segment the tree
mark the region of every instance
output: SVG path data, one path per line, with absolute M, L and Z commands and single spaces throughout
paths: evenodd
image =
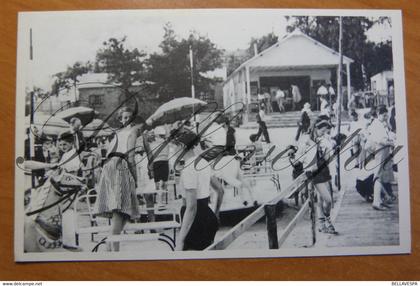
M 364 17 L 343 17 L 343 54 L 351 58 L 356 61 L 351 66 L 352 82 L 356 89 L 362 89 L 367 87 L 366 82 L 368 78 L 373 75 L 372 71 L 376 69 L 376 63 L 371 60 L 372 53 L 378 48 L 377 44 L 368 41 L 366 33 L 373 25 L 378 24 L 390 23 L 389 19 L 385 17 L 378 18 L 377 20 Z M 331 17 L 319 16 L 315 17 L 309 16 L 295 16 L 293 17 L 285 17 L 288 21 L 287 31 L 291 33 L 294 29 L 299 28 L 304 33 L 334 50 L 338 50 L 338 38 L 339 28 L 338 17 Z M 392 58 L 386 52 L 381 55 L 385 57 L 377 60 L 389 63 Z M 387 43 L 385 46 L 378 49 L 386 49 Z
M 210 91 L 212 85 L 215 81 L 204 76 L 206 72 L 211 71 L 221 66 L 222 62 L 222 50 L 218 49 L 209 39 L 193 31 L 187 39 L 178 39 L 170 23 L 167 23 L 164 27 L 164 36 L 163 40 L 159 46 L 163 52 L 151 54 L 148 60 L 149 71 L 148 78 L 155 83 L 154 87 L 159 96 L 159 100 L 168 100 L 176 97 L 191 96 L 191 73 L 189 53 L 190 46 L 193 52 L 193 77 L 196 93 Z
M 257 47 L 257 52 L 260 53 L 264 50 L 270 47 L 278 42 L 278 38 L 274 33 L 270 33 L 258 38 L 252 38 L 250 42 L 249 46 L 247 50 L 248 54 L 249 57 L 253 57 L 255 55 L 254 50 L 254 46 L 256 43 Z
M 78 77 L 92 70 L 92 65 L 90 62 L 84 63 L 80 62 L 76 62 L 73 66 L 68 66 L 66 71 L 58 73 L 54 75 L 55 80 L 54 81 L 51 90 L 51 94 L 58 95 L 60 91 L 65 89 L 69 90 L 72 86 L 76 87 L 78 81 Z
M 257 47 L 257 53 L 260 53 L 273 45 L 278 42 L 278 37 L 273 33 L 269 33 L 259 38 L 251 38 L 248 48 L 245 50 L 239 50 L 225 54 L 225 60 L 227 67 L 227 74 L 230 75 L 234 71 L 244 62 L 256 55 L 255 54 L 254 45 L 258 46 Z
M 371 76 L 376 74 L 385 70 L 393 70 L 392 47 L 392 42 L 388 40 L 388 41 L 376 44 L 369 41 L 367 51 L 365 56 L 366 58 L 366 65 L 367 73 Z
M 248 52 L 246 51 L 241 53 L 240 51 L 238 51 L 227 54 L 226 53 L 225 60 L 227 68 L 227 75 L 229 75 L 233 72 L 244 62 L 250 58 Z
M 126 36 L 121 39 L 111 38 L 103 43 L 103 47 L 96 52 L 95 72 L 104 72 L 108 73 L 108 81 L 120 85 L 121 88 L 127 91 L 134 83 L 145 83 L 145 66 L 144 59 L 146 55 L 144 52 L 140 51 L 136 48 L 130 50 L 130 49 L 126 47 Z

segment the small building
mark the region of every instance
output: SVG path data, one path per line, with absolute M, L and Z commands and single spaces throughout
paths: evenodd
M 126 94 L 122 88 L 118 85 L 114 84 L 108 82 L 108 73 L 89 73 L 81 76 L 78 80 L 77 88 L 78 92 L 78 105 L 83 106 L 90 107 L 97 111 L 99 119 L 105 119 L 109 118 L 109 123 L 112 125 L 118 124 L 115 121 L 117 110 L 124 105 L 135 105 L 134 98 L 137 98 L 139 104 L 138 107 L 138 114 L 146 120 L 156 108 L 156 96 L 150 93 L 145 85 L 138 83 L 134 83 L 132 87 L 130 87 L 129 92 L 134 95 L 133 100 L 131 99 L 127 100 Z
M 371 89 L 377 97 L 378 99 L 378 104 L 382 104 L 391 105 L 394 101 L 394 84 L 393 71 L 389 70 L 385 71 L 383 71 L 372 76 L 370 80 L 371 80 Z
M 291 86 L 294 85 L 298 87 L 302 98 L 300 106 L 305 102 L 311 103 L 312 107 L 316 109 L 317 101 L 316 95 L 318 89 L 321 84 L 336 83 L 340 58 L 339 53 L 306 35 L 299 30 L 295 30 L 280 40 L 275 44 L 241 64 L 236 70 L 229 75 L 223 86 L 223 99 L 225 108 L 239 102 L 243 104 L 247 114 L 257 111 L 253 107 L 257 101 L 257 95 L 259 90 L 264 90 L 268 92 L 273 100 L 278 89 L 280 89 L 286 93 L 286 99 L 285 104 L 290 103 L 291 95 Z M 347 86 L 351 86 L 350 73 L 350 64 L 354 61 L 343 55 L 343 68 L 346 72 L 347 78 Z M 236 104 L 229 110 L 236 112 L 236 108 L 241 108 L 241 104 Z M 332 86 L 335 90 L 336 85 Z
M 393 89 L 394 81 L 393 75 L 393 71 L 389 70 L 385 71 L 383 71 L 372 76 L 370 80 L 371 80 L 371 87 L 372 91 L 377 92 L 381 94 L 388 94 L 389 92 L 390 86 L 392 90 Z

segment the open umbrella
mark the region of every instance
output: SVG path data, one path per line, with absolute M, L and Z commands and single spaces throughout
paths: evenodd
M 96 118 L 88 124 L 82 128 L 81 129 L 82 132 L 85 137 L 89 137 L 96 136 L 94 137 L 103 136 L 109 136 L 113 134 L 114 132 L 113 128 L 111 128 L 106 122 L 105 124 L 103 120 Z
M 83 126 L 84 126 L 90 123 L 94 118 L 97 113 L 97 112 L 92 109 L 92 108 L 80 106 L 81 107 L 72 107 L 57 113 L 55 116 L 64 120 L 68 122 L 70 122 L 71 118 L 76 117 L 80 119 Z
M 165 124 L 171 124 L 177 121 L 186 119 L 191 118 L 193 112 L 198 110 L 203 107 L 207 105 L 207 103 L 203 101 L 196 99 L 187 97 L 183 97 L 174 99 L 160 106 L 146 121 L 147 124 L 151 126 L 157 126 Z
M 30 120 L 29 116 L 25 117 L 25 125 L 31 128 L 31 132 L 38 135 L 43 134 L 50 136 L 58 136 L 59 133 L 70 130 L 70 126 L 67 122 L 60 118 L 53 116 L 45 114 L 41 114 L 35 113 L 34 116 L 34 120 L 33 124 L 30 124 Z

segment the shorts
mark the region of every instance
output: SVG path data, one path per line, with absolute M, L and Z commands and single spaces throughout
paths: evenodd
M 330 174 L 329 167 L 327 164 L 323 164 L 319 166 L 318 165 L 318 170 L 314 172 L 313 173 L 313 183 L 315 184 L 324 183 L 329 181 L 332 179 Z
M 164 181 L 164 182 L 168 181 L 169 175 L 169 162 L 167 161 L 155 161 L 157 162 L 153 162 L 153 168 L 154 180 L 155 182 Z

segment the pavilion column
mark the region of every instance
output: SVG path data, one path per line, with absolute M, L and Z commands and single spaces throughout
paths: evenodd
M 249 66 L 247 66 L 245 67 L 246 75 L 246 107 L 246 119 L 247 123 L 249 119 L 249 111 L 251 99 L 251 94 L 250 79 L 250 75 Z
M 338 96 L 339 86 L 340 82 L 339 84 L 339 77 L 340 79 L 339 74 L 339 66 L 337 66 L 336 71 L 336 86 L 337 96 Z
M 346 65 L 347 82 L 347 104 L 350 100 L 351 96 L 350 97 L 351 93 L 351 84 L 350 67 L 350 62 L 347 62 Z

